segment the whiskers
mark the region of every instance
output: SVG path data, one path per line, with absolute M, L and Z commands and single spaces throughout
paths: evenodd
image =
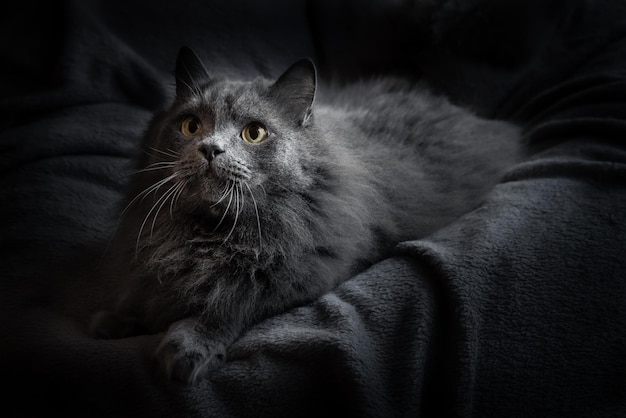
M 262 247 L 262 235 L 261 222 L 258 205 L 257 201 L 251 188 L 247 182 L 239 179 L 229 179 L 219 199 L 211 206 L 214 207 L 229 199 L 222 216 L 212 232 L 216 232 L 224 222 L 227 216 L 231 211 L 234 218 L 232 226 L 223 241 L 223 245 L 232 237 L 246 204 L 246 194 L 250 195 L 253 206 L 257 229 L 259 251 Z
M 138 255 L 143 245 L 160 245 L 154 240 L 167 239 L 162 233 L 155 238 L 155 231 L 172 231 L 164 214 L 169 213 L 169 217 L 173 222 L 183 209 L 179 208 L 182 196 L 194 211 L 198 209 L 201 214 L 203 202 L 199 189 L 193 194 L 198 194 L 198 201 L 194 203 L 188 201 L 194 197 L 187 194 L 191 182 L 195 183 L 194 190 L 202 181 L 209 181 L 209 178 L 197 179 L 197 167 L 181 164 L 181 154 L 171 149 L 146 148 L 144 151 L 154 160 L 159 160 L 131 173 L 152 179 L 149 186 L 137 193 L 122 211 L 120 221 L 124 219 L 131 210 L 140 215 L 129 222 L 137 223 L 131 227 L 137 234 L 135 238 L 135 254 Z M 232 173 L 225 171 L 226 182 L 218 197 L 205 213 L 208 221 L 214 216 L 220 218 L 212 231 L 208 231 L 213 237 L 208 237 L 209 241 L 220 242 L 224 245 L 236 237 L 248 243 L 254 243 L 258 238 L 258 253 L 263 246 L 262 225 L 256 189 L 248 183 L 249 177 L 243 175 L 237 170 Z M 133 208 L 139 205 L 145 205 L 138 211 Z M 258 189 L 267 194 L 261 184 Z M 243 228 L 238 235 L 238 228 Z M 242 224 L 249 221 L 250 225 Z M 144 203 L 148 198 L 149 202 Z
M 160 162 L 153 163 L 149 165 L 145 168 L 132 171 L 129 175 L 134 175 L 148 172 L 161 170 L 165 169 L 169 169 L 173 168 L 176 164 L 176 161 L 158 161 Z
M 163 150 L 156 148 L 152 147 L 148 147 L 149 150 L 165 156 L 170 157 L 175 159 L 179 159 L 180 155 L 179 153 L 173 150 L 168 148 L 168 149 Z M 154 155 L 147 151 L 145 151 L 148 155 L 154 157 Z
M 152 238 L 158 227 L 159 216 L 165 211 L 169 212 L 170 219 L 174 219 L 176 208 L 181 197 L 187 189 L 191 178 L 179 170 L 166 177 L 157 181 L 139 193 L 130 201 L 122 213 L 122 218 L 126 216 L 132 207 L 143 202 L 149 196 L 154 194 L 151 205 L 143 217 L 135 241 L 135 251 L 137 255 L 141 247 L 142 238 L 146 236 Z M 260 252 L 263 245 L 261 217 L 257 200 L 252 188 L 247 182 L 240 179 L 229 179 L 216 202 L 211 204 L 210 208 L 224 207 L 221 217 L 211 233 L 215 234 L 230 218 L 232 222 L 225 237 L 221 241 L 223 245 L 232 239 L 237 229 L 241 224 L 244 211 L 249 208 L 254 215 L 246 217 L 255 221 L 255 230 L 258 241 L 258 251 Z M 158 170 L 162 163 L 155 163 L 160 165 L 152 167 L 148 166 L 144 170 Z
M 154 202 L 146 214 L 139 229 L 136 240 L 136 253 L 138 253 L 141 239 L 144 230 L 152 215 L 152 220 L 150 230 L 150 237 L 153 236 L 155 226 L 160 212 L 169 200 L 169 210 L 170 218 L 174 218 L 174 213 L 175 207 L 190 180 L 183 177 L 180 171 L 176 171 L 171 175 L 157 182 L 140 193 L 131 201 L 122 214 L 123 217 L 125 214 L 135 202 L 144 200 L 148 194 L 152 193 L 156 194 L 161 187 L 165 186 L 168 182 L 172 182 L 169 188 L 157 199 Z

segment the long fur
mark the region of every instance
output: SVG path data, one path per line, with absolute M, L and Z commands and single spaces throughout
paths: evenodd
M 195 80 L 188 71 L 179 83 L 178 96 L 171 108 L 155 118 L 143 144 L 144 154 L 129 187 L 127 209 L 114 242 L 110 274 L 121 278 L 117 314 L 135 316 L 147 331 L 161 331 L 177 321 L 195 318 L 187 328 L 173 324 L 159 351 L 168 375 L 183 367 L 182 379 L 194 380 L 223 358 L 223 352 L 211 361 L 204 352 L 211 339 L 221 341 L 218 347 L 227 347 L 242 330 L 261 319 L 315 299 L 370 264 L 384 257 L 400 241 L 422 237 L 477 206 L 504 171 L 521 156 L 518 130 L 506 123 L 483 120 L 428 92 L 426 87 L 395 79 L 374 80 L 317 94 L 313 64 L 299 63 L 274 82 L 262 79 L 247 83 L 212 79 L 196 63 L 183 68 L 200 68 Z M 267 141 L 251 145 L 241 139 L 241 131 L 250 122 L 262 122 L 270 132 Z M 204 130 L 199 138 L 186 138 L 180 134 L 180 119 L 192 114 L 201 121 Z M 209 163 L 198 149 L 202 142 L 225 151 Z M 115 335 L 115 329 L 100 334 Z

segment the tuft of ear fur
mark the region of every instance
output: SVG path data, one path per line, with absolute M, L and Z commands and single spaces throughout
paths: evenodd
M 292 118 L 294 122 L 300 125 L 304 125 L 310 117 L 315 96 L 317 81 L 317 73 L 315 65 L 312 60 L 305 58 L 296 62 L 287 69 L 270 88 L 270 96 L 280 104 L 288 115 Z
M 180 50 L 177 57 L 175 72 L 176 82 L 176 93 L 177 97 L 187 97 L 198 92 L 197 85 L 199 81 L 210 81 L 211 78 L 205 66 L 195 52 L 190 48 L 184 45 Z

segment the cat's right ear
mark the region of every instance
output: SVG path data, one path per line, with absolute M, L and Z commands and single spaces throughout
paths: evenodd
M 316 91 L 317 75 L 316 69 L 312 60 L 306 58 L 300 60 L 295 63 L 281 75 L 277 81 L 270 88 L 270 94 L 283 108 L 290 117 L 300 125 L 305 125 L 311 114 Z
M 177 57 L 175 73 L 176 81 L 176 94 L 178 98 L 187 97 L 198 93 L 198 86 L 200 82 L 210 81 L 210 76 L 205 66 L 195 52 L 187 46 L 183 46 L 180 50 Z

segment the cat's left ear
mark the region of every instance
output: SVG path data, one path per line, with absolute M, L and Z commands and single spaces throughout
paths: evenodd
M 317 78 L 317 73 L 315 65 L 312 60 L 306 58 L 298 61 L 288 68 L 270 88 L 270 94 L 283 108 L 288 115 L 299 125 L 305 125 L 311 115 L 316 90 Z
M 195 52 L 189 47 L 183 46 L 180 50 L 177 57 L 175 73 L 176 81 L 176 94 L 178 98 L 187 97 L 197 92 L 199 82 L 203 82 L 210 81 L 211 78 L 205 66 Z

